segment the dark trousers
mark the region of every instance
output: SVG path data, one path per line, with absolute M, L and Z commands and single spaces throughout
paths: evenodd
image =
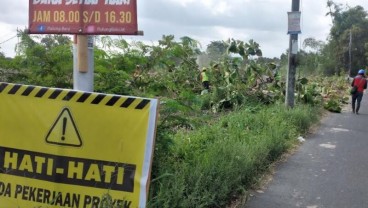
M 354 112 L 358 112 L 360 108 L 360 104 L 362 100 L 363 96 L 363 92 L 358 92 L 352 95 L 352 109 Z
M 209 90 L 209 82 L 207 81 L 203 81 L 202 83 L 204 88 L 208 90 Z

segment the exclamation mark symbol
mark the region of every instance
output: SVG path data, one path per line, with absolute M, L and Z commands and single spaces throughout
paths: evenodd
M 65 135 L 67 122 L 67 118 L 65 117 L 64 116 L 63 121 L 62 136 L 61 140 L 64 141 L 65 141 Z

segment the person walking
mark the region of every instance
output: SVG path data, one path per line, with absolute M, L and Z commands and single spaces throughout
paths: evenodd
M 352 112 L 358 114 L 359 114 L 360 104 L 362 100 L 363 96 L 364 89 L 367 89 L 367 81 L 365 77 L 365 71 L 364 69 L 360 69 L 358 72 L 358 74 L 353 80 L 351 84 L 352 88 L 356 87 L 356 89 L 355 93 L 352 93 Z
M 209 89 L 209 78 L 206 72 L 208 70 L 204 67 L 203 66 L 200 76 L 201 81 L 204 88 L 204 89 L 208 91 Z

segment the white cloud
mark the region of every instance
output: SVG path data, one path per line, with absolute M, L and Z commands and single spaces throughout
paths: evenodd
M 287 34 L 287 12 L 291 10 L 291 0 L 137 0 L 138 4 L 138 17 L 139 29 L 144 31 L 144 37 L 126 36 L 127 39 L 140 40 L 151 42 L 155 42 L 165 35 L 173 34 L 177 39 L 183 36 L 189 36 L 201 42 L 204 49 L 211 41 L 224 40 L 231 38 L 239 39 L 245 41 L 252 39 L 260 44 L 264 56 L 273 57 L 278 57 L 285 52 L 288 47 L 289 36 Z M 320 40 L 325 40 L 329 32 L 331 24 L 331 18 L 324 15 L 328 12 L 326 0 L 301 0 L 300 8 L 302 12 L 302 33 L 299 37 L 300 43 L 304 38 L 313 37 Z M 0 44 L 15 35 L 17 28 L 24 29 L 28 24 L 28 0 L 2 0 L 2 5 L 0 8 Z M 14 56 L 14 48 L 18 38 L 15 38 L 0 45 L 0 50 L 9 56 Z M 364 0 L 333 0 L 336 2 L 353 6 L 360 5 L 368 10 L 368 1 Z

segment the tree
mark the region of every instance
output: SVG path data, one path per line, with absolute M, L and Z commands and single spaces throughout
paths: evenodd
M 28 84 L 40 85 L 52 87 L 68 88 L 72 88 L 73 58 L 71 48 L 71 41 L 69 37 L 60 35 L 46 35 L 45 37 L 39 36 L 31 36 L 25 31 L 18 31 L 18 35 L 20 38 L 20 42 L 16 45 L 17 56 L 14 60 L 21 73 L 25 74 L 29 78 L 25 82 Z
M 222 58 L 227 55 L 227 50 L 228 46 L 225 42 L 221 41 L 211 41 L 211 42 L 207 47 L 206 52 L 208 55 L 208 56 L 211 61 L 218 61 Z
M 349 68 L 349 50 L 351 50 L 352 56 L 352 68 L 354 72 L 367 65 L 367 56 L 365 53 L 365 44 L 361 44 L 368 42 L 368 27 L 367 12 L 360 6 L 349 8 L 343 10 L 340 5 L 336 4 L 332 1 L 328 1 L 327 5 L 330 9 L 330 13 L 326 14 L 331 16 L 333 24 L 330 31 L 329 41 L 324 51 L 326 56 L 331 60 L 336 63 L 332 72 L 338 74 L 342 72 L 347 72 Z M 330 66 L 325 65 L 325 71 L 331 71 Z M 352 37 L 352 43 L 349 49 L 350 37 Z
M 312 50 L 317 53 L 320 53 L 322 48 L 326 45 L 325 44 L 324 42 L 320 40 L 316 40 L 315 38 L 309 37 L 310 38 L 306 38 L 303 42 L 303 48 L 306 49 L 310 48 Z

